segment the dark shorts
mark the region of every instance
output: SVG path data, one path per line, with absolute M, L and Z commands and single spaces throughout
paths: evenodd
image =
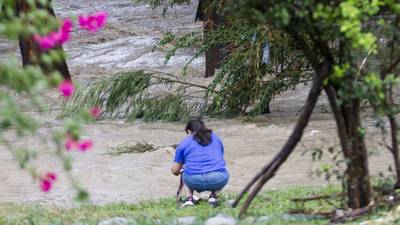
M 184 182 L 189 188 L 198 192 L 209 191 L 217 191 L 222 190 L 229 180 L 229 173 L 227 172 L 222 172 L 217 171 L 213 172 L 200 174 L 189 174 L 183 173 L 183 180 Z

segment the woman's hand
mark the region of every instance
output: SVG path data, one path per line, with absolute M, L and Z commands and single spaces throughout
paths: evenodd
M 174 162 L 171 169 L 172 174 L 176 175 L 176 176 L 180 175 L 181 171 L 181 170 L 183 166 L 181 163 L 178 163 Z

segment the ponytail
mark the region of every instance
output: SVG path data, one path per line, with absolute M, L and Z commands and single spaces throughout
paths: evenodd
M 203 145 L 207 145 L 211 142 L 211 138 L 212 130 L 207 128 L 202 120 L 191 120 L 187 125 L 185 129 L 186 133 L 192 132 L 195 140 L 200 144 Z

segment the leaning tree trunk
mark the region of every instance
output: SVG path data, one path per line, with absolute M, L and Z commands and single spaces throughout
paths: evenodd
M 239 217 L 244 215 L 247 211 L 251 203 L 267 181 L 274 177 L 276 173 L 286 160 L 293 151 L 301 139 L 304 131 L 308 123 L 312 113 L 321 91 L 322 87 L 323 79 L 326 77 L 330 70 L 330 64 L 325 61 L 315 73 L 313 79 L 313 83 L 306 102 L 304 109 L 301 114 L 292 132 L 287 141 L 280 151 L 269 163 L 265 165 L 262 169 L 247 185 L 241 192 L 234 202 L 232 206 L 236 207 L 241 199 L 250 189 L 254 185 L 258 180 L 258 182 L 247 198 L 240 211 Z
M 42 53 L 39 47 L 33 40 L 31 37 L 22 37 L 22 35 L 19 39 L 19 44 L 23 66 L 32 65 L 38 65 L 47 73 L 54 69 L 58 71 L 62 75 L 64 79 L 71 80 L 70 72 L 69 71 L 65 58 L 63 58 L 59 61 L 53 62 L 52 69 L 47 65 L 41 61 L 41 57 Z M 24 12 L 28 12 L 31 10 L 28 4 L 25 0 L 16 1 L 16 14 L 19 15 Z M 55 14 L 50 1 L 48 5 L 44 7 L 49 13 L 51 15 L 55 17 Z M 64 52 L 62 46 L 55 47 L 55 49 L 63 54 Z M 38 4 L 38 8 L 43 8 L 39 3 Z
M 360 99 L 354 99 L 347 102 L 340 106 L 337 103 L 337 98 L 336 91 L 331 84 L 325 88 L 327 94 L 334 114 L 338 130 L 342 151 L 347 161 L 347 167 L 345 173 L 345 180 L 347 189 L 348 207 L 355 209 L 355 208 L 359 208 L 369 205 L 372 199 L 372 191 L 369 177 L 368 160 L 368 153 L 365 144 L 364 135 L 361 131 L 360 104 Z

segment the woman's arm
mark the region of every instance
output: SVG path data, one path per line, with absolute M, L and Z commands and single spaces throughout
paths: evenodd
M 173 174 L 177 176 L 179 175 L 183 165 L 180 163 L 174 162 L 171 169 L 172 174 Z

